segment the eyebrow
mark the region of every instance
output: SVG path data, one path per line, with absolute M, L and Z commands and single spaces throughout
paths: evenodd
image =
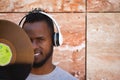
M 44 39 L 44 37 L 43 36 L 39 36 L 34 39 Z

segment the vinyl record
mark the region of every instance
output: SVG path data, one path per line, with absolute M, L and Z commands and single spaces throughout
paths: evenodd
M 25 80 L 26 76 L 27 77 L 31 70 L 34 58 L 32 45 L 30 40 L 29 39 L 29 38 L 26 33 L 25 33 L 23 29 L 22 29 L 17 25 L 16 24 L 6 20 L 0 20 L 0 80 Z

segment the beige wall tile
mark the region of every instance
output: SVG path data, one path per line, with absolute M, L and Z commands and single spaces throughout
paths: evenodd
M 120 79 L 120 67 L 119 69 L 120 63 L 120 33 L 120 13 L 90 13 L 88 14 L 87 23 L 87 76 L 88 80 L 116 80 Z
M 0 3 L 0 12 L 26 12 L 32 10 L 32 8 L 41 8 L 48 12 L 73 12 L 73 11 L 77 12 L 81 12 L 85 11 L 85 0 L 1 0 Z
M 97 12 L 95 11 L 100 12 L 107 12 L 120 11 L 120 0 L 87 0 L 87 5 L 88 3 L 87 7 L 87 11 L 92 12 Z

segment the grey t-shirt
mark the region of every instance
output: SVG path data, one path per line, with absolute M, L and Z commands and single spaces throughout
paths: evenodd
M 50 73 L 45 75 L 37 75 L 30 73 L 26 80 L 78 80 L 78 79 L 74 77 L 70 74 L 67 72 L 63 70 L 59 67 L 55 66 L 57 67 Z

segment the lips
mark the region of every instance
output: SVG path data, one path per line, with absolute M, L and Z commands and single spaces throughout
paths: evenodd
M 42 52 L 40 51 L 35 51 L 35 52 L 34 56 L 38 56 L 42 54 Z
M 41 54 L 42 53 L 35 53 L 34 56 L 37 56 Z

